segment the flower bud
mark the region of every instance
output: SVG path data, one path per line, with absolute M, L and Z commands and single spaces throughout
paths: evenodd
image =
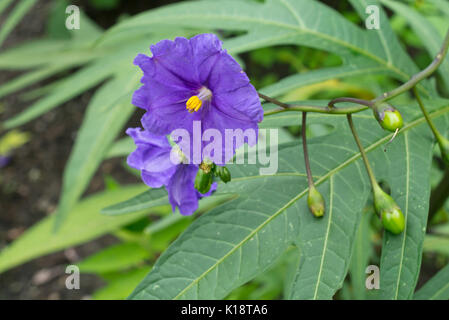
M 309 188 L 309 192 L 307 201 L 309 209 L 314 216 L 317 217 L 321 217 L 324 215 L 325 211 L 325 204 L 324 199 L 320 192 L 313 186 Z
M 230 172 L 227 167 L 225 167 L 217 166 L 215 170 L 216 175 L 225 183 L 231 181 L 231 176 Z
M 442 137 L 442 138 L 439 139 L 438 143 L 439 145 L 442 158 L 446 164 L 447 165 L 449 166 L 449 140 L 446 139 Z
M 401 114 L 396 108 L 391 105 L 387 103 L 383 103 L 378 106 L 373 107 L 375 117 L 383 129 L 393 132 L 403 127 L 403 120 Z
M 394 234 L 400 234 L 404 230 L 405 226 L 405 221 L 404 216 L 401 210 L 391 196 L 386 193 L 377 185 L 374 192 L 374 206 L 377 213 L 380 217 L 384 228 Z
M 210 189 L 212 184 L 213 178 L 211 173 L 210 172 L 206 172 L 202 169 L 200 168 L 197 173 L 194 185 L 195 189 L 199 191 L 199 192 L 203 194 L 207 193 Z
M 199 166 L 200 169 L 206 173 L 210 173 L 210 172 L 215 170 L 215 164 L 211 162 L 205 161 L 203 161 Z

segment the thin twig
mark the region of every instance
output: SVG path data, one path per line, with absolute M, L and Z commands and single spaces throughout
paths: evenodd
M 303 112 L 302 115 L 302 140 L 304 157 L 306 170 L 309 188 L 309 189 L 313 187 L 315 185 L 314 184 L 311 171 L 310 166 L 308 151 L 307 147 L 306 130 L 306 122 L 307 112 Z
M 352 115 L 347 113 L 347 117 L 348 123 L 354 138 L 361 154 L 367 172 L 372 186 L 373 191 L 377 188 L 379 188 L 377 181 L 369 163 L 366 153 L 360 140 L 357 133 L 352 120 Z

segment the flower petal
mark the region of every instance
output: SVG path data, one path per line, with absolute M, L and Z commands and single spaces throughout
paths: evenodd
M 244 121 L 261 122 L 263 119 L 263 110 L 256 89 L 250 84 L 248 84 L 233 91 L 223 93 L 219 93 L 214 96 L 213 103 L 213 107 L 218 108 L 222 112 L 229 116 L 229 117 Z
M 221 42 L 215 34 L 200 34 L 193 37 L 190 40 L 197 69 L 200 83 L 204 84 L 209 77 L 211 71 L 216 62 L 219 57 L 221 52 L 223 51 Z
M 191 215 L 198 207 L 198 196 L 195 188 L 194 187 L 194 183 L 198 167 L 194 165 L 179 165 L 176 171 L 172 177 L 167 187 L 169 201 L 171 204 L 174 212 L 176 207 L 178 207 L 182 215 Z
M 163 40 L 154 45 L 151 46 L 151 51 L 153 55 L 151 59 L 160 72 L 162 72 L 162 68 L 166 70 L 166 72 L 178 77 L 183 83 L 189 86 L 196 87 L 200 84 L 198 75 L 198 71 L 196 67 L 192 47 L 188 39 L 181 37 L 177 37 L 174 41 L 168 40 Z
M 224 50 L 219 53 L 217 58 L 210 72 L 206 85 L 214 94 L 224 93 L 235 90 L 242 87 L 247 85 L 249 83 L 249 79 L 238 63 Z
M 157 136 L 145 131 L 143 131 L 139 128 L 130 128 L 125 132 L 133 138 L 137 148 L 127 157 L 127 162 L 130 167 L 140 170 L 143 181 L 150 187 L 157 188 L 167 184 L 174 173 L 176 169 L 177 164 L 173 163 L 170 158 L 171 146 L 165 136 Z

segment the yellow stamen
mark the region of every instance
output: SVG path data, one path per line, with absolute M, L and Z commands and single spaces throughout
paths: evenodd
M 193 96 L 189 98 L 186 103 L 186 109 L 189 110 L 189 113 L 195 112 L 197 111 L 201 108 L 202 104 L 202 100 L 197 96 Z

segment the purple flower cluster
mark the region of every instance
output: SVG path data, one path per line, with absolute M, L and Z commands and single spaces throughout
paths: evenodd
M 202 195 L 194 187 L 195 177 L 199 166 L 190 162 L 194 148 L 183 149 L 183 143 L 176 141 L 178 148 L 173 148 L 166 136 L 178 129 L 184 129 L 193 136 L 194 123 L 200 123 L 202 132 L 208 129 L 217 130 L 225 136 L 225 130 L 229 129 L 254 130 L 257 134 L 258 124 L 263 118 L 263 111 L 256 91 L 239 65 L 222 47 L 221 41 L 214 34 L 201 34 L 189 39 L 178 37 L 174 41 L 163 40 L 151 47 L 152 57 L 140 53 L 133 62 L 143 70 L 142 86 L 134 92 L 132 103 L 146 111 L 141 120 L 144 131 L 129 128 L 126 133 L 133 138 L 138 148 L 128 156 L 128 165 L 141 171 L 143 181 L 149 186 L 155 188 L 166 186 L 173 209 L 177 206 L 182 214 L 190 215 L 198 208 L 198 199 L 209 194 Z M 241 141 L 232 143 L 231 155 L 242 145 Z M 208 144 L 200 138 L 200 153 Z M 229 160 L 223 147 L 223 164 Z M 257 141 L 247 142 L 253 145 Z M 190 140 L 189 145 L 196 142 Z

